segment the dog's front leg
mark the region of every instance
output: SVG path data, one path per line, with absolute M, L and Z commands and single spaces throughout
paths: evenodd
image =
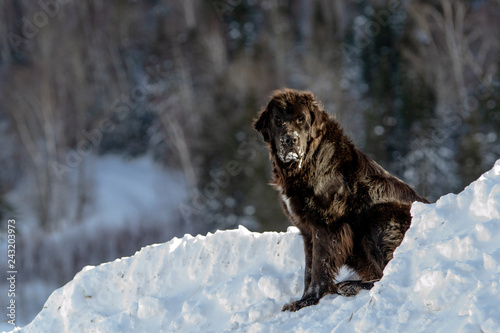
M 304 284 L 304 296 L 309 287 L 309 286 L 311 282 L 312 264 L 313 252 L 313 244 L 311 234 L 310 232 L 302 232 L 303 239 L 304 243 L 305 261 Z
M 330 293 L 335 293 L 337 286 L 333 283 L 333 279 L 338 271 L 339 267 L 334 266 L 335 260 L 332 260 L 332 241 L 329 233 L 317 227 L 309 237 L 304 236 L 306 256 L 305 287 L 304 293 L 301 299 L 284 306 L 282 311 L 296 311 L 304 307 L 317 304 L 324 295 Z

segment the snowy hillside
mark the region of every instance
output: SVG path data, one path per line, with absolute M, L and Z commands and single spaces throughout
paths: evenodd
M 87 182 L 88 190 L 88 200 L 81 223 L 74 223 L 72 213 L 65 216 L 68 218 L 54 223 L 62 226 L 57 230 L 46 232 L 37 227 L 38 222 L 36 212 L 33 206 L 33 186 L 28 179 L 24 179 L 7 196 L 8 202 L 25 203 L 15 214 L 18 229 L 17 260 L 19 275 L 16 295 L 16 325 L 24 326 L 31 322 L 40 311 L 52 292 L 73 278 L 76 273 L 86 264 L 94 265 L 133 253 L 142 246 L 156 242 L 168 240 L 174 236 L 190 231 L 189 225 L 183 224 L 178 211 L 179 204 L 188 199 L 186 180 L 181 173 L 155 163 L 151 156 L 129 159 L 115 155 L 105 155 L 97 157 L 90 156 L 85 160 L 88 170 Z M 76 212 L 77 189 L 71 186 L 76 183 L 78 172 L 74 170 L 65 174 L 65 184 L 69 184 L 67 196 L 67 212 Z M 3 233 L 0 239 L 0 248 L 7 250 L 7 236 Z M 8 307 L 10 297 L 0 297 L 0 307 Z M 9 290 L 8 280 L 0 280 L 0 290 Z M 11 325 L 0 320 L 0 331 L 11 329 Z M 7 271 L 7 261 L 1 260 L 0 269 Z
M 133 256 L 94 267 L 86 267 L 69 283 L 52 294 L 39 314 L 31 324 L 22 329 L 22 333 L 57 332 L 206 332 L 238 331 L 253 332 L 415 332 L 500 332 L 500 162 L 458 195 L 446 195 L 432 205 L 416 204 L 412 207 L 413 224 L 385 271 L 383 279 L 370 291 L 364 291 L 352 298 L 330 295 L 323 298 L 319 304 L 293 313 L 281 312 L 282 304 L 301 296 L 303 285 L 303 253 L 301 237 L 294 227 L 286 233 L 253 233 L 243 228 L 203 236 L 176 238 L 167 243 L 144 248 Z

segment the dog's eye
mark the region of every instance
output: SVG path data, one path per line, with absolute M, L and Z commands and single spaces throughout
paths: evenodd
M 281 118 L 277 117 L 275 117 L 274 120 L 275 124 L 277 127 L 281 127 L 282 123 L 282 122 Z
M 302 116 L 301 116 L 297 118 L 297 123 L 300 124 L 304 122 L 305 118 Z

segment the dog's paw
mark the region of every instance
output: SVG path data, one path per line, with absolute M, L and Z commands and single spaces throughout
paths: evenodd
M 286 311 L 294 312 L 299 310 L 305 307 L 318 304 L 319 300 L 319 298 L 305 298 L 307 299 L 303 299 L 289 303 L 290 304 L 285 304 L 282 309 L 283 312 Z
M 350 281 L 346 281 L 336 284 L 337 288 L 337 294 L 341 295 L 342 296 L 349 297 L 354 296 L 358 294 L 360 290 L 364 290 L 362 289 L 368 290 L 372 288 L 375 282 Z

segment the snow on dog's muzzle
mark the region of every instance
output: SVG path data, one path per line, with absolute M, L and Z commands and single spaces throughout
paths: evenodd
M 300 142 L 299 134 L 295 131 L 290 133 L 286 133 L 280 137 L 280 142 L 279 157 L 283 162 L 288 163 L 294 161 L 301 161 L 304 154 L 300 147 Z

